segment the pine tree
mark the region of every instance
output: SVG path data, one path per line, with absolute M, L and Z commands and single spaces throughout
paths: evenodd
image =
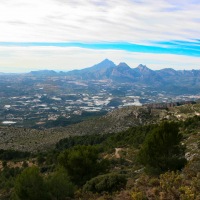
M 182 136 L 179 132 L 179 128 L 177 123 L 171 122 L 163 122 L 157 127 L 152 130 L 147 136 L 141 148 L 138 156 L 140 163 L 146 166 L 147 167 L 153 168 L 161 171 L 174 170 L 179 170 L 185 165 L 186 161 L 185 157 L 184 156 L 185 152 L 185 148 L 184 147 L 181 143 L 182 139 Z
M 13 199 L 20 200 L 48 200 L 50 199 L 48 194 L 47 189 L 42 178 L 39 173 L 39 169 L 36 167 L 29 167 L 31 168 L 26 168 L 17 178 L 15 182 Z

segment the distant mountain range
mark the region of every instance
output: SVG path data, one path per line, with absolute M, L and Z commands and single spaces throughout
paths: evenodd
M 100 79 L 98 80 L 106 79 L 110 79 L 114 81 L 121 82 L 129 82 L 146 81 L 146 78 L 150 79 L 147 81 L 151 81 L 154 76 L 154 80 L 155 79 L 159 78 L 156 73 L 152 70 L 143 65 L 140 65 L 136 68 L 131 68 L 125 63 L 120 63 L 119 65 L 115 65 L 111 60 L 106 59 L 101 62 L 91 67 L 80 70 L 74 70 L 67 73 L 68 76 L 79 77 L 79 78 L 85 80 L 90 79 Z
M 175 70 L 171 68 L 167 68 L 159 70 L 150 70 L 147 66 L 140 64 L 137 68 L 132 68 L 123 62 L 116 65 L 111 61 L 106 59 L 101 62 L 91 67 L 86 68 L 81 70 L 74 70 L 67 72 L 58 72 L 51 70 L 32 71 L 30 74 L 36 76 L 56 76 L 61 75 L 72 77 L 75 79 L 88 81 L 93 80 L 102 80 L 109 79 L 114 82 L 121 83 L 135 83 L 145 85 L 149 87 L 157 88 L 161 88 L 164 90 L 169 90 L 173 89 L 178 91 L 183 90 L 187 93 L 189 92 L 196 93 L 200 92 L 200 70 Z
M 177 70 L 177 71 L 171 68 L 167 68 L 160 70 L 155 70 L 155 71 L 150 69 L 146 66 L 141 64 L 137 67 L 136 68 L 132 68 L 125 63 L 123 62 L 118 65 L 116 65 L 111 61 L 107 59 L 106 59 L 101 62 L 91 67 L 80 70 L 74 70 L 66 73 L 67 75 L 81 78 L 82 79 L 111 79 L 115 81 L 120 81 L 125 82 L 123 81 L 134 82 L 142 82 L 146 83 L 155 82 L 167 82 L 171 79 L 174 79 L 174 77 L 178 78 L 178 82 L 179 81 L 186 78 L 189 79 L 191 78 L 198 82 L 200 77 L 200 70 Z

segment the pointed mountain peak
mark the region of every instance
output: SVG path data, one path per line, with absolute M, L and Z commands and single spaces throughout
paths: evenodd
M 106 59 L 101 62 L 97 64 L 90 68 L 96 69 L 100 69 L 105 68 L 115 67 L 116 66 L 111 60 L 107 59 Z
M 130 68 L 125 62 L 120 62 L 118 66 L 117 67 Z
M 98 64 L 114 64 L 112 61 L 106 58 L 107 59 L 105 59 Z
M 151 71 L 151 69 L 150 69 L 145 65 L 140 64 L 137 68 L 141 71 Z
M 84 72 L 88 71 L 90 72 L 94 72 L 100 70 L 106 70 L 117 66 L 111 61 L 112 60 L 106 59 L 104 60 L 99 63 L 94 65 L 94 66 L 87 68 L 83 69 Z
M 112 63 L 112 61 L 107 58 L 106 58 L 102 61 L 109 62 L 111 61 Z

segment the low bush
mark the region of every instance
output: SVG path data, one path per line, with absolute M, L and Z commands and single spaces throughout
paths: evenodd
M 114 174 L 104 174 L 106 175 L 102 175 L 95 177 L 88 181 L 87 182 L 83 187 L 83 190 L 86 191 L 90 191 L 96 193 L 107 192 L 111 193 L 115 191 L 119 190 L 125 187 L 126 185 L 127 180 L 125 176 L 124 175 Z

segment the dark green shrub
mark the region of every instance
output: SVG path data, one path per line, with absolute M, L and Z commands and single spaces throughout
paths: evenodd
M 40 154 L 37 156 L 37 161 L 38 165 L 42 165 L 45 161 L 45 159 L 44 155 Z
M 47 183 L 48 189 L 51 195 L 51 197 L 52 199 L 61 200 L 65 199 L 67 197 L 73 197 L 75 189 L 74 185 L 72 183 L 69 179 L 69 178 L 64 170 L 58 170 L 60 171 L 56 172 L 52 175 L 48 177 Z
M 6 167 L 0 172 L 0 191 L 1 189 L 9 191 L 14 185 L 15 177 L 16 179 L 17 175 L 21 173 L 21 169 L 17 167 L 16 168 L 12 168 Z
M 99 159 L 98 150 L 93 146 L 77 146 L 73 148 L 65 150 L 65 151 L 60 154 L 58 160 L 61 166 L 63 166 L 66 170 L 69 176 L 72 181 L 73 182 L 78 185 L 83 185 L 88 180 L 96 176 L 101 172 L 105 171 L 107 164 L 104 160 L 100 161 Z
M 39 169 L 36 167 L 29 167 L 31 168 L 26 168 L 17 178 L 15 182 L 13 197 L 13 199 L 20 200 L 50 200 L 47 189 L 42 178 L 39 173 Z
M 182 135 L 179 132 L 179 128 L 177 123 L 171 122 L 163 122 L 158 126 L 153 129 L 147 136 L 141 148 L 138 156 L 138 160 L 139 160 L 141 164 L 145 165 L 147 168 L 162 172 L 162 171 L 175 170 L 179 170 L 183 168 L 186 163 L 186 160 L 184 156 L 185 154 L 185 149 L 183 145 L 181 143 L 182 139 Z
M 0 149 L 0 160 L 8 160 L 6 161 L 10 160 L 21 159 L 29 157 L 31 154 L 28 152 L 24 152 L 13 150 L 6 150 Z
M 90 191 L 96 193 L 107 192 L 111 193 L 115 191 L 119 190 L 125 187 L 127 180 L 125 176 L 124 175 L 114 174 L 104 174 L 106 175 L 102 175 L 95 177 L 87 182 L 83 187 L 83 190 L 86 191 Z

